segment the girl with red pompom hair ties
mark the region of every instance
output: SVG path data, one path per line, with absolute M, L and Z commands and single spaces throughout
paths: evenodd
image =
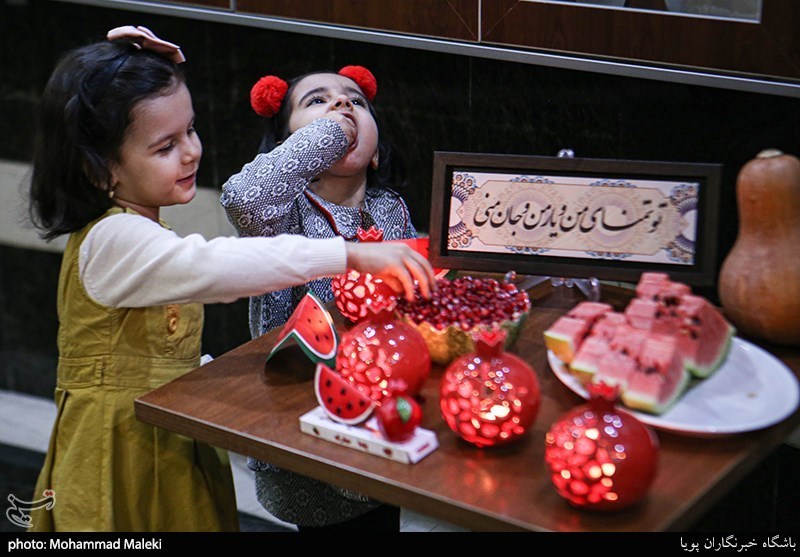
M 230 220 L 242 236 L 272 236 L 284 233 L 299 234 L 315 238 L 343 237 L 349 241 L 357 241 L 357 230 L 374 226 L 383 231 L 384 241 L 417 237 L 406 203 L 396 190 L 404 186 L 403 167 L 391 146 L 380 133 L 373 102 L 377 92 L 377 81 L 369 70 L 361 66 L 347 66 L 336 72 L 312 72 L 287 81 L 272 75 L 261 78 L 251 90 L 251 105 L 256 112 L 268 121 L 258 155 L 224 184 L 221 200 Z M 399 531 L 399 509 L 250 458 L 248 464 L 256 473 L 257 496 L 268 512 L 284 521 L 296 524 L 301 531 L 323 528 Z M 301 286 L 250 298 L 250 330 L 254 338 L 284 324 L 307 291 L 311 290 L 325 302 L 333 299 L 330 278 L 322 278 Z

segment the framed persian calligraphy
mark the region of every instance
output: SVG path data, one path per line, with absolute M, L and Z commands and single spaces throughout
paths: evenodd
M 434 165 L 429 256 L 434 266 L 454 269 L 504 273 L 512 270 L 519 274 L 636 282 L 643 271 L 669 272 L 671 278 L 695 286 L 711 286 L 715 283 L 719 192 L 721 165 L 708 164 L 438 152 L 434 153 Z

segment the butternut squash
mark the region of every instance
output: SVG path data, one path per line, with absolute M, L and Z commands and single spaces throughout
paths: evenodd
M 720 270 L 718 289 L 721 304 L 728 318 L 744 335 L 781 345 L 800 346 L 800 160 L 793 156 L 774 149 L 763 151 L 742 167 L 737 178 L 736 189 L 739 219 L 739 227 L 737 237 Z

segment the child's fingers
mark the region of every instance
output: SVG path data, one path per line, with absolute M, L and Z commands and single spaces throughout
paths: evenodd
M 424 256 L 407 246 L 402 246 L 400 249 L 402 250 L 401 255 L 402 267 L 392 269 L 393 273 L 400 284 L 407 300 L 413 301 L 416 295 L 416 285 L 418 285 L 421 295 L 425 298 L 430 298 L 432 288 L 435 283 L 435 279 L 432 267 Z
M 107 34 L 107 39 L 111 41 L 119 39 L 126 39 L 131 41 L 134 46 L 151 50 L 167 56 L 175 63 L 183 63 L 185 59 L 178 45 L 159 38 L 148 28 L 141 26 L 136 27 L 129 25 L 111 29 Z
M 399 293 L 404 293 L 404 288 L 402 282 L 394 276 L 390 274 L 381 274 L 383 275 L 378 275 L 385 284 L 386 284 L 396 292 Z
M 416 281 L 420 288 L 421 293 L 424 298 L 430 298 L 431 290 L 435 280 L 432 268 L 427 260 L 415 251 L 413 251 L 409 259 L 404 260 L 406 267 Z
M 137 29 L 152 39 L 158 40 L 158 39 L 154 33 L 148 28 L 140 25 L 136 27 Z
M 413 301 L 416 295 L 416 282 L 423 297 L 430 298 L 431 291 L 435 286 L 435 277 L 432 267 L 425 257 L 408 246 L 402 244 L 384 243 L 377 243 L 348 243 L 346 247 L 348 251 L 348 265 L 362 272 L 370 272 L 379 276 L 394 290 L 405 294 L 406 299 Z
M 338 112 L 333 111 L 323 116 L 334 121 L 341 127 L 347 138 L 348 144 L 352 144 L 354 142 L 357 135 L 357 129 L 353 121 L 349 119 L 349 118 Z
M 412 276 L 406 268 L 402 266 L 398 266 L 387 270 L 386 274 L 382 277 L 384 281 L 388 283 L 395 291 L 403 293 L 405 297 L 408 301 L 413 301 L 415 297 L 415 285 Z

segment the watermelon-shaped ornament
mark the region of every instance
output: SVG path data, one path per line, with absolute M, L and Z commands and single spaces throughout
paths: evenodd
M 573 506 L 598 511 L 611 511 L 624 509 L 642 500 L 655 477 L 658 459 L 658 440 L 652 430 L 633 415 L 615 406 L 618 390 L 602 383 L 589 386 L 590 402 L 564 414 L 553 424 L 545 437 L 545 461 L 557 492 Z
M 427 345 L 419 332 L 412 326 L 396 318 L 394 312 L 396 302 L 395 298 L 379 298 L 369 301 L 366 305 L 369 315 L 343 334 L 336 360 L 336 369 L 345 377 L 355 382 L 359 389 L 377 403 L 390 394 L 390 380 L 404 380 L 409 395 L 414 396 L 419 393 L 430 372 L 431 360 Z
M 299 303 L 279 334 L 267 360 L 271 358 L 276 352 L 294 343 L 300 346 L 305 354 L 315 363 L 323 362 L 330 366 L 334 366 L 338 344 L 338 335 L 331 316 L 318 297 L 309 291 Z
M 367 420 L 374 411 L 376 404 L 366 395 L 359 390 L 353 382 L 343 377 L 323 363 L 318 363 L 314 381 L 316 398 L 327 415 L 334 421 L 349 425 L 357 425 Z
M 363 273 L 349 268 L 344 274 L 332 278 L 331 285 L 336 306 L 345 318 L 354 323 L 367 316 L 367 309 L 366 304 L 368 300 L 383 298 L 396 298 L 396 292 L 380 278 L 376 277 L 369 273 Z M 383 231 L 373 226 L 366 230 L 361 228 L 357 229 L 357 236 L 360 242 L 379 242 L 383 240 Z

